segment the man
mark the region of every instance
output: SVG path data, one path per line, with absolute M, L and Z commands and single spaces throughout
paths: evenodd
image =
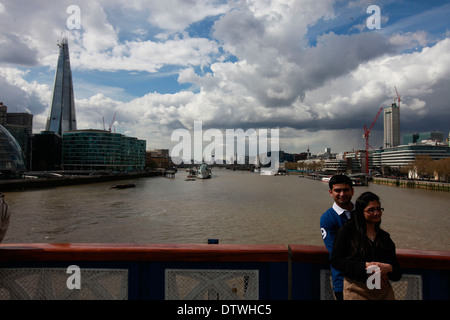
M 352 212 L 354 209 L 354 205 L 351 200 L 354 193 L 352 185 L 352 181 L 347 175 L 334 175 L 329 182 L 329 195 L 333 198 L 334 202 L 333 206 L 323 213 L 320 219 L 320 226 L 323 240 L 326 247 L 329 252 L 331 258 L 331 254 L 333 247 L 333 243 L 337 232 L 351 217 Z M 341 272 L 331 267 L 332 274 L 333 290 L 337 300 L 343 300 L 343 276 Z

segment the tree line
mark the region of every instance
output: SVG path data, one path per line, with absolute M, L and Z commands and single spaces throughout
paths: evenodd
M 418 178 L 429 179 L 446 182 L 450 182 L 450 158 L 446 158 L 438 160 L 434 160 L 428 155 L 420 155 L 409 165 L 402 168 L 402 172 L 407 173 L 414 178 Z

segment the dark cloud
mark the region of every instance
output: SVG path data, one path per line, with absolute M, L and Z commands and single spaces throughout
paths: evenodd
M 31 48 L 23 41 L 15 35 L 11 34 L 4 34 L 2 37 L 2 42 L 0 48 L 0 63 L 5 63 L 26 66 L 32 66 L 37 65 L 37 53 L 35 49 Z
M 379 33 L 369 32 L 360 34 L 348 35 L 338 35 L 331 32 L 319 37 L 316 45 L 305 50 L 304 53 L 299 55 L 299 65 L 300 63 L 306 72 L 303 76 L 305 89 L 313 89 L 324 84 L 327 80 L 336 78 L 342 75 L 354 70 L 362 63 L 369 61 L 385 54 L 394 52 L 393 46 L 389 44 L 388 40 Z
M 401 108 L 401 129 L 403 133 L 409 133 L 425 131 L 440 131 L 444 133 L 444 138 L 448 135 L 450 128 L 450 79 L 442 79 L 442 80 L 434 84 L 429 91 L 431 92 L 419 98 L 426 103 L 420 113 L 417 113 L 410 109 Z
M 0 74 L 0 101 L 4 103 L 8 108 L 8 112 L 26 112 L 28 111 L 35 115 L 42 113 L 46 109 L 46 105 L 43 104 L 39 96 L 40 92 L 28 92 L 15 84 L 10 83 L 5 77 Z
M 255 17 L 250 11 L 240 9 L 238 10 L 234 10 L 224 16 L 214 24 L 214 36 L 218 39 L 223 42 L 225 48 L 238 57 L 239 59 L 260 60 L 262 52 L 257 49 L 263 47 L 269 44 L 264 44 L 264 36 L 265 28 L 263 22 Z

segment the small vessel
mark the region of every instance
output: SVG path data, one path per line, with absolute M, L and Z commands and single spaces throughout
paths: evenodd
M 260 173 L 261 175 L 265 175 L 274 176 L 277 172 L 278 171 L 271 170 L 261 169 Z
M 365 184 L 363 180 L 358 178 L 352 178 L 352 182 L 353 186 L 365 186 Z
M 196 177 L 200 179 L 206 179 L 211 178 L 211 170 L 205 162 L 203 162 L 198 168 L 196 172 Z
M 193 178 L 194 178 L 195 181 L 195 179 L 197 170 L 194 167 L 192 170 L 192 168 L 188 170 L 187 169 L 188 174 L 187 177 L 188 179 Z
M 321 181 L 323 182 L 327 182 L 328 183 L 330 181 L 331 177 L 329 176 L 327 177 L 322 177 Z
M 135 187 L 135 184 L 129 183 L 131 184 L 118 184 L 111 187 L 112 188 L 120 189 L 131 188 Z

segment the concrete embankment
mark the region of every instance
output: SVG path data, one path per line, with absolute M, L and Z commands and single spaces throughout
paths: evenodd
M 373 178 L 372 182 L 378 184 L 389 185 L 408 188 L 417 188 L 433 190 L 444 191 L 450 191 L 450 183 L 436 182 L 432 181 L 414 180 L 393 179 L 387 178 Z
M 114 181 L 126 180 L 145 177 L 163 176 L 164 172 L 157 172 L 150 172 L 130 173 L 122 174 L 100 175 L 83 175 L 58 178 L 48 178 L 28 179 L 6 180 L 0 180 L 0 192 L 4 192 L 17 191 L 29 189 L 47 188 L 71 185 L 85 184 L 92 183 Z

